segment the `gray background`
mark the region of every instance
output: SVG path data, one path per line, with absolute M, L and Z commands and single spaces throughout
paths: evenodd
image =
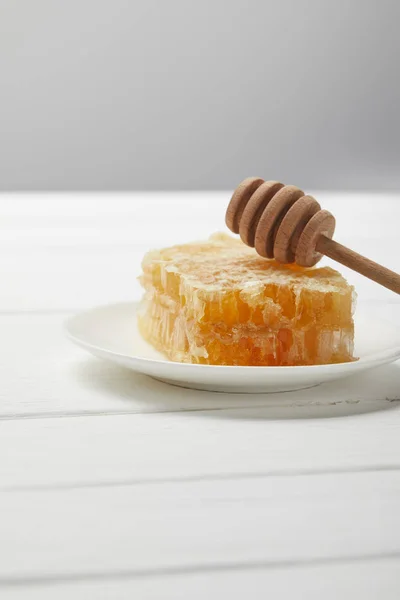
M 311 188 L 400 188 L 399 62 L 400 44 L 400 1 L 391 0 L 0 0 L 0 189 L 5 190 L 41 190 L 218 189 L 234 187 L 244 176 L 257 175 Z

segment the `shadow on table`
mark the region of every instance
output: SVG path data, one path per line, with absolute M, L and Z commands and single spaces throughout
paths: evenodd
M 74 366 L 73 375 L 79 383 L 92 391 L 107 395 L 107 413 L 149 413 L 182 411 L 190 417 L 205 417 L 210 416 L 228 419 L 314 419 L 350 416 L 383 410 L 400 410 L 400 364 L 386 365 L 367 373 L 308 389 L 290 392 L 263 394 L 242 394 L 210 392 L 184 388 L 161 382 L 118 366 L 95 359 L 89 359 Z M 115 398 L 115 408 L 109 408 L 110 402 Z

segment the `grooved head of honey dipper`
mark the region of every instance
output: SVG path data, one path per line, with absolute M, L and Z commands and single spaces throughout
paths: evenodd
M 254 192 L 264 183 L 263 179 L 255 177 L 249 177 L 242 181 L 235 190 L 227 209 L 225 219 L 227 227 L 234 233 L 239 233 L 239 228 L 242 215 L 245 208 Z
M 255 235 L 255 247 L 257 252 L 262 256 L 269 258 L 274 258 L 274 248 L 276 236 L 282 222 L 286 214 L 289 210 L 305 193 L 295 186 L 281 186 L 272 199 L 268 204 L 260 217 Z
M 295 260 L 298 265 L 306 267 L 314 266 L 321 258 L 323 256 L 315 250 L 319 239 L 323 235 L 329 238 L 332 238 L 335 228 L 335 218 L 331 213 L 325 210 L 321 210 L 314 215 L 308 222 L 300 236 L 297 246 L 295 256 Z
M 265 181 L 254 193 L 247 204 L 242 214 L 239 227 L 239 233 L 242 240 L 245 244 L 251 247 L 255 247 L 255 238 L 259 223 L 268 207 L 279 190 L 284 187 L 283 184 L 277 181 Z M 263 254 L 256 248 L 258 253 Z
M 279 226 L 275 237 L 274 248 L 274 257 L 279 263 L 287 264 L 295 262 L 295 254 L 300 237 L 305 227 L 310 220 L 321 208 L 318 202 L 311 196 L 307 195 L 303 195 L 291 206 L 283 218 Z

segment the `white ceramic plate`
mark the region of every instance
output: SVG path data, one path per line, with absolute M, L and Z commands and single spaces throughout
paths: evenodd
M 310 387 L 326 382 L 345 377 L 400 359 L 400 332 L 387 323 L 378 321 L 364 309 L 358 309 L 356 316 L 356 355 L 360 359 L 355 362 L 330 365 L 285 367 L 247 367 L 196 365 L 170 362 L 141 338 L 136 325 L 136 317 L 137 303 L 120 303 L 92 309 L 73 316 L 66 323 L 66 328 L 69 338 L 77 344 L 97 356 L 136 371 L 177 386 L 213 391 L 247 393 L 287 391 Z

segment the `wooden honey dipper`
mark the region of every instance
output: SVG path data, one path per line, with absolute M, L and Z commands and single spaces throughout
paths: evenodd
M 325 255 L 395 292 L 400 295 L 400 275 L 380 265 L 331 239 L 335 229 L 335 218 L 330 212 L 323 210 L 317 201 L 295 186 L 288 186 L 276 181 L 265 181 L 260 178 L 251 177 L 241 182 L 234 192 L 226 212 L 226 224 L 231 231 L 239 234 L 245 244 L 256 249 L 257 253 L 266 258 L 273 258 L 281 263 L 296 263 L 301 266 L 310 267 L 314 265 Z

